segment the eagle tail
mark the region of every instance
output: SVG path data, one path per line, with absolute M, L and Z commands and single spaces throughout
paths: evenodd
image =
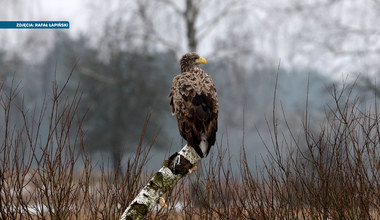
M 209 145 L 207 141 L 207 137 L 206 137 L 205 133 L 202 133 L 201 137 L 201 141 L 199 145 L 200 148 L 202 152 L 204 158 L 205 157 L 208 155 L 209 149 Z

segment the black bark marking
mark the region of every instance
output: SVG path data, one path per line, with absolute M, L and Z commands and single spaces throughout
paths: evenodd
M 136 210 L 136 212 L 137 212 L 142 215 L 145 216 L 146 216 L 149 211 L 148 207 L 144 204 L 140 204 L 136 202 L 135 203 L 131 205 L 131 209 Z

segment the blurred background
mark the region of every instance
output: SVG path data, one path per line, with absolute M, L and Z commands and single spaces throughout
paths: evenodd
M 220 111 L 217 144 L 230 151 L 233 160 L 238 160 L 244 145 L 251 163 L 260 165 L 267 152 L 265 144 L 271 141 L 268 124 L 272 118 L 274 91 L 277 71 L 279 75 L 276 114 L 285 117 L 289 126 L 296 129 L 296 125 L 302 125 L 307 107 L 310 126 L 319 127 L 320 119 L 325 118 L 325 110 L 333 100 L 330 95 L 332 86 L 356 83 L 356 91 L 363 106 L 374 101 L 378 92 L 375 79 L 379 75 L 380 35 L 380 0 L 345 1 L 341 0 L 271 0 L 265 1 L 219 0 L 112 0 L 108 1 L 92 0 L 79 1 L 35 0 L 0 0 L 0 20 L 61 20 L 70 22 L 70 30 L 12 30 L 0 29 L 0 80 L 6 89 L 11 88 L 12 82 L 17 85 L 20 93 L 16 101 L 31 111 L 39 112 L 43 102 L 49 100 L 54 80 L 63 85 L 73 68 L 74 70 L 66 90 L 68 96 L 74 95 L 78 88 L 81 95 L 80 111 L 84 118 L 85 141 L 94 158 L 116 161 L 134 151 L 139 143 L 146 118 L 151 115 L 144 139 L 144 145 L 154 141 L 149 167 L 156 169 L 168 155 L 180 149 L 184 144 L 178 132 L 176 120 L 170 113 L 168 94 L 174 76 L 180 73 L 179 66 L 179 57 L 189 51 L 196 51 L 209 62 L 202 68 L 213 77 L 219 96 Z M 47 129 L 48 124 L 44 124 L 41 129 Z

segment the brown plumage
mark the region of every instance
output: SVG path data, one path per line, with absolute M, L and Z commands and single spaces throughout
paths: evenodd
M 176 115 L 181 136 L 186 140 L 191 147 L 193 147 L 200 157 L 205 157 L 209 152 L 211 146 L 215 144 L 217 127 L 218 107 L 219 109 L 216 89 L 210 76 L 200 68 L 200 63 L 206 63 L 205 59 L 200 57 L 197 53 L 192 52 L 184 55 L 180 61 L 181 74 L 177 75 L 173 80 L 173 82 L 169 96 L 172 114 Z

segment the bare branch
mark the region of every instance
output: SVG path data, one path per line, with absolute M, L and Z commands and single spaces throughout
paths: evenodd
M 108 77 L 106 77 L 102 74 L 91 69 L 84 67 L 80 67 L 79 69 L 79 73 L 92 78 L 100 82 L 106 83 L 109 84 L 116 84 L 120 82 L 119 80 L 114 78 Z

